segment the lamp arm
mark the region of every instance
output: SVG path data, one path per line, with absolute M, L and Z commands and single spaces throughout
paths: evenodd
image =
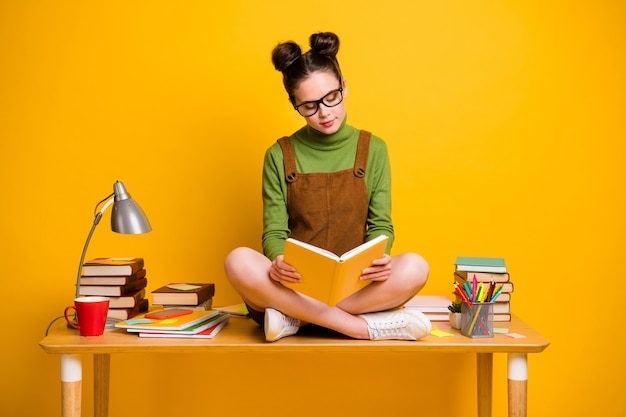
M 92 226 L 85 243 L 81 256 L 78 268 L 76 286 L 76 291 L 75 298 L 80 298 L 80 280 L 81 278 L 83 265 L 85 260 L 86 254 L 90 241 L 95 230 L 101 219 L 104 212 L 115 200 L 109 196 L 109 200 L 103 207 L 100 211 L 95 214 L 94 219 Z

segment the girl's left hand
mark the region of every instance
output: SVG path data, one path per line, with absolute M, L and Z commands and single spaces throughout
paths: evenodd
M 275 259 L 271 264 L 269 271 L 269 277 L 273 280 L 279 282 L 297 283 L 302 281 L 300 274 L 296 270 L 296 268 L 288 264 L 283 261 L 283 255 L 278 255 Z
M 363 270 L 361 277 L 361 279 L 366 280 L 379 281 L 383 281 L 387 280 L 390 276 L 391 272 L 391 261 L 392 259 L 390 255 L 386 254 L 384 256 L 373 261 L 371 266 Z

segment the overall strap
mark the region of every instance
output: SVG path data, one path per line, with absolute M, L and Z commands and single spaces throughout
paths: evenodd
M 278 142 L 281 147 L 283 154 L 285 175 L 286 181 L 290 183 L 296 181 L 297 177 L 297 172 L 295 154 L 290 142 L 289 138 L 286 136 L 278 140 Z
M 362 129 L 360 132 L 357 148 L 357 151 L 354 168 L 354 175 L 360 178 L 364 177 L 366 170 L 368 158 L 369 145 L 370 141 L 371 133 Z

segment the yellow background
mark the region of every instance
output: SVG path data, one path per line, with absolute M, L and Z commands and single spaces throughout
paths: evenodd
M 339 58 L 348 83 L 348 121 L 387 140 L 392 161 L 396 253 L 412 250 L 425 255 L 433 270 L 425 294 L 448 294 L 456 255 L 505 257 L 514 282 L 513 310 L 553 342 L 543 354 L 530 356 L 529 411 L 530 416 L 579 415 L 623 416 L 626 410 L 622 384 L 626 361 L 622 346 L 610 340 L 623 333 L 623 278 L 625 222 L 626 100 L 626 5 L 621 1 L 344 1 L 340 2 L 166 1 L 7 1 L 0 2 L 0 216 L 3 336 L 0 414 L 13 417 L 60 415 L 60 360 L 38 347 L 48 324 L 72 302 L 77 262 L 97 204 L 120 179 L 148 214 L 155 231 L 143 236 L 116 235 L 108 230 L 108 212 L 95 234 L 87 256 L 144 256 L 151 290 L 172 281 L 211 281 L 217 283 L 216 305 L 239 301 L 224 279 L 222 260 L 231 248 L 243 245 L 260 248 L 261 217 L 260 174 L 263 152 L 275 139 L 300 127 L 303 121 L 289 106 L 279 75 L 270 64 L 270 51 L 277 42 L 292 39 L 305 46 L 310 33 L 322 30 L 336 31 L 342 40 Z M 360 355 L 268 354 L 246 355 L 123 355 L 112 358 L 111 416 L 232 415 L 390 415 L 417 414 L 431 416 L 470 415 L 475 411 L 473 358 L 463 355 Z M 506 359 L 497 355 L 494 372 L 494 416 L 506 414 Z M 90 361 L 86 357 L 83 405 L 87 416 L 92 405 Z M 166 381 L 169 388 L 157 388 L 157 381 Z

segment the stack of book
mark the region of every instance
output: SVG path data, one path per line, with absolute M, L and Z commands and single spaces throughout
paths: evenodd
M 196 310 L 210 310 L 212 307 L 212 300 L 215 293 L 215 285 L 212 283 L 173 283 L 161 287 L 152 291 L 153 303 L 155 306 L 163 308 L 182 308 Z
M 504 258 L 470 257 L 458 256 L 456 260 L 456 266 L 454 274 L 454 281 L 462 287 L 467 283 L 471 284 L 475 278 L 477 283 L 482 283 L 486 286 L 493 284 L 495 287 L 494 294 L 498 294 L 494 301 L 494 322 L 506 322 L 511 320 L 511 294 L 514 289 L 513 283 L 510 279 L 510 275 L 507 269 Z M 461 302 L 457 296 L 456 302 Z
M 124 320 L 135 316 L 148 310 L 150 302 L 145 297 L 147 284 L 146 271 L 143 258 L 95 258 L 84 263 L 81 274 L 79 294 L 83 296 L 104 296 L 110 299 L 108 317 L 113 319 Z
M 448 308 L 452 302 L 449 297 L 442 295 L 416 295 L 405 304 L 405 308 L 415 309 L 423 313 L 432 322 L 447 322 L 450 320 L 449 315 L 450 310 Z
M 229 319 L 229 315 L 213 310 L 186 310 L 178 309 L 167 309 L 143 314 L 134 318 L 115 323 L 115 327 L 125 329 L 130 333 L 138 334 L 141 337 L 164 338 L 212 338 L 219 332 Z M 164 314 L 158 315 L 161 313 L 166 313 L 172 310 L 172 315 Z

